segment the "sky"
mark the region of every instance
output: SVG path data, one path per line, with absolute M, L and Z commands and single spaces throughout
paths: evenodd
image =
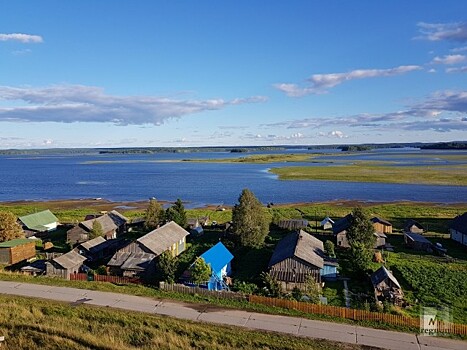
M 270 1 L 264 0 L 208 1 L 110 0 L 51 1 L 0 0 L 0 148 L 233 146 L 246 145 L 307 145 L 406 142 L 437 142 L 467 139 L 467 0 L 342 1 Z

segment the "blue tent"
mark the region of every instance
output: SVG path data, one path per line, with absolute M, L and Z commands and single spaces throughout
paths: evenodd
M 214 246 L 200 256 L 205 262 L 211 266 L 212 274 L 211 278 L 208 283 L 208 290 L 216 290 L 225 289 L 226 287 L 225 283 L 223 283 L 223 277 L 230 275 L 231 271 L 231 263 L 233 256 L 227 248 L 220 242 Z

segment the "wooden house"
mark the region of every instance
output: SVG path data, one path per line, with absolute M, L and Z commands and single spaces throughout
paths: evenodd
M 308 225 L 308 221 L 303 219 L 291 219 L 287 220 L 281 220 L 278 222 L 278 226 L 283 229 L 294 231 L 306 228 Z
M 321 283 L 321 276 L 320 272 L 324 265 L 323 252 L 324 250 L 322 241 L 301 230 L 300 231 L 291 233 L 284 237 L 277 245 L 270 260 L 268 268 L 270 275 L 282 284 L 283 289 L 290 291 L 297 287 L 301 289 L 305 289 L 307 280 L 311 275 L 317 283 Z
M 433 246 L 431 242 L 426 238 L 420 234 L 414 233 L 405 232 L 404 235 L 404 241 L 407 246 L 415 250 L 420 251 L 432 252 L 433 250 Z
M 347 235 L 347 231 L 351 225 L 353 218 L 352 214 L 348 214 L 348 215 L 341 219 L 335 222 L 332 228 L 334 234 L 336 238 L 336 243 L 338 247 L 345 248 L 350 248 L 350 244 Z M 371 221 L 375 229 L 374 235 L 375 239 L 373 248 L 377 249 L 386 245 L 386 241 L 387 235 L 382 231 L 389 231 L 389 229 L 385 223 L 380 225 L 387 227 L 382 229 L 384 230 L 379 232 L 375 227 L 374 223 L 372 218 Z M 379 229 L 380 222 L 378 222 L 376 227 Z M 390 230 L 392 233 L 392 224 Z M 390 225 L 387 221 L 386 223 Z
M 404 232 L 420 234 L 423 234 L 425 230 L 425 229 L 421 224 L 416 221 L 412 219 L 410 219 L 406 221 L 404 225 Z
M 86 258 L 77 252 L 73 250 L 56 258 L 55 258 L 48 262 L 46 262 L 46 274 L 49 276 L 55 276 L 64 278 L 69 279 L 71 274 L 79 273 L 82 266 Z
M 155 259 L 165 251 L 170 251 L 173 257 L 177 256 L 185 250 L 186 246 L 186 236 L 190 233 L 172 221 L 152 231 L 133 242 L 120 249 L 116 252 L 108 263 L 111 273 L 130 277 L 135 276 L 146 277 L 155 272 Z
M 383 266 L 382 266 L 371 275 L 371 281 L 374 288 L 375 296 L 376 300 L 380 302 L 385 301 L 389 301 L 397 305 L 401 305 L 403 298 L 403 292 L 401 287 L 399 283 L 392 273 Z
M 372 223 L 375 230 L 375 232 L 379 232 L 384 234 L 388 234 L 392 233 L 392 224 L 389 222 L 376 216 L 370 219 L 370 220 Z
M 456 217 L 449 225 L 449 232 L 452 240 L 454 240 L 466 246 L 467 246 L 467 212 L 465 212 L 465 213 L 461 215 Z
M 88 261 L 96 261 L 108 257 L 112 256 L 115 252 L 114 248 L 118 242 L 115 240 L 107 240 L 100 236 L 95 238 L 88 241 L 82 243 L 77 246 L 76 250 L 82 255 L 86 257 Z
M 103 237 L 106 239 L 114 239 L 126 232 L 127 228 L 128 219 L 118 212 L 113 210 L 107 213 L 96 215 L 87 215 L 84 221 L 80 222 L 78 225 L 67 231 L 67 242 L 74 244 L 78 244 L 89 240 L 89 233 L 92 230 L 94 222 L 97 221 L 101 226 L 103 230 Z
M 2 242 L 0 244 L 0 264 L 5 264 L 10 265 L 18 263 L 32 258 L 36 256 L 35 244 L 35 240 L 27 239 L 13 239 L 13 240 Z
M 326 230 L 332 229 L 335 222 L 331 219 L 332 218 L 327 217 L 326 218 L 322 220 L 320 224 L 323 229 Z
M 19 217 L 18 220 L 22 226 L 26 237 L 39 236 L 46 236 L 48 232 L 56 230 L 59 223 L 57 217 L 49 210 L 43 211 Z
M 201 226 L 200 222 L 199 222 L 198 218 L 187 218 L 187 225 L 190 230 L 192 230 L 196 228 Z

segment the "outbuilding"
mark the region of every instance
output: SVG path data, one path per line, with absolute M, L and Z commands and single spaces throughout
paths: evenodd
M 225 282 L 224 283 L 224 278 L 231 275 L 231 263 L 233 256 L 229 250 L 220 242 L 205 252 L 200 256 L 211 268 L 211 277 L 209 280 L 207 285 L 209 290 L 218 290 L 229 289 Z
M 0 243 L 0 263 L 10 265 L 18 263 L 32 258 L 36 256 L 35 244 L 35 240 L 27 239 L 12 239 L 14 240 L 7 241 Z

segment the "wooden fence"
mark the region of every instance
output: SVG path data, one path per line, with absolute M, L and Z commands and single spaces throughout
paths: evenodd
M 227 299 L 231 300 L 244 301 L 249 302 L 249 296 L 244 294 L 228 291 L 211 291 L 206 288 L 186 286 L 182 284 L 170 284 L 161 282 L 159 286 L 161 290 L 180 293 L 193 295 L 196 294 L 208 297 L 213 297 L 219 299 Z
M 142 283 L 139 278 L 123 277 L 119 276 L 101 275 L 90 275 L 83 273 L 76 273 L 74 274 L 70 274 L 70 280 L 81 281 L 88 281 L 107 282 L 119 284 L 140 284 Z
M 341 307 L 300 302 L 294 300 L 280 299 L 254 295 L 250 295 L 248 300 L 252 303 L 297 310 L 306 313 L 310 313 L 337 317 L 359 321 L 373 321 L 401 326 L 420 328 L 420 319 L 406 316 L 389 314 L 385 313 L 372 312 L 364 310 L 352 309 Z M 467 325 L 450 323 L 446 323 L 439 321 L 437 325 L 439 333 L 446 333 L 462 335 L 467 335 Z

